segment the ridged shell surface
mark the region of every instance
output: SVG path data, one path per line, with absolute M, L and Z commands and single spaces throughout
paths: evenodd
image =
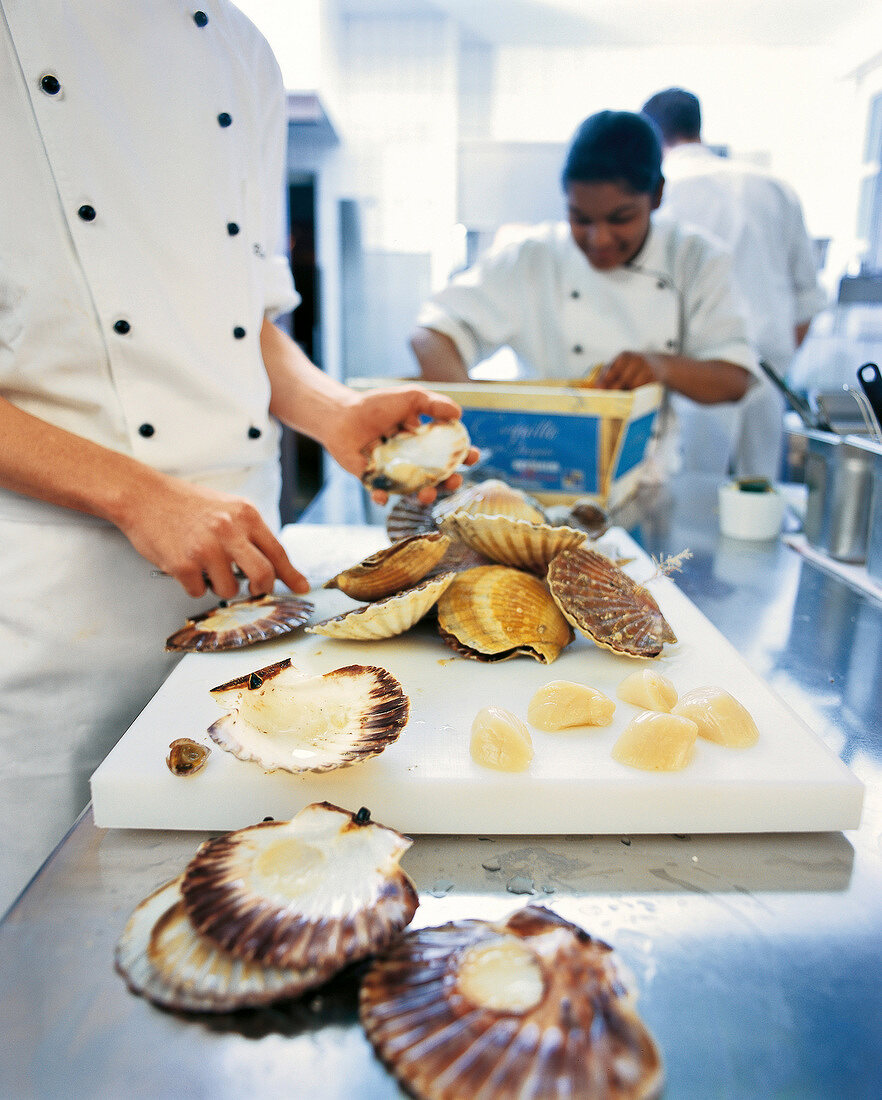
M 531 574 L 502 565 L 479 566 L 457 575 L 438 602 L 439 630 L 446 643 L 463 655 L 485 661 L 503 660 L 522 654 L 546 663 L 553 662 L 573 637 L 573 632 L 556 605 L 543 581 Z
M 349 665 L 319 676 L 308 676 L 291 666 L 290 658 L 210 690 L 217 703 L 231 712 L 212 724 L 207 733 L 222 748 L 244 761 L 254 761 L 267 771 L 322 772 L 355 764 L 381 753 L 396 740 L 408 720 L 409 702 L 399 682 L 386 670 L 377 666 Z
M 264 965 L 304 968 L 336 969 L 383 949 L 410 921 L 418 905 L 418 894 L 398 863 L 413 841 L 394 830 L 371 821 L 366 811 L 353 814 L 324 802 L 307 806 L 289 822 L 266 822 L 206 841 L 188 865 L 183 878 L 182 892 L 189 917 L 198 931 L 237 957 L 259 961 Z
M 373 961 L 360 990 L 360 1018 L 376 1053 L 411 1094 L 423 1100 L 511 1100 L 515 1098 L 558 1100 L 647 1100 L 661 1095 L 663 1071 L 659 1050 L 617 974 L 610 947 L 546 909 L 529 905 L 500 923 L 466 920 L 405 933 L 384 956 Z
M 430 611 L 452 581 L 456 573 L 447 572 L 421 582 L 412 588 L 312 625 L 306 632 L 346 640 L 380 640 L 403 634 Z
M 470 449 L 470 439 L 464 425 L 458 420 L 426 422 L 413 430 L 402 431 L 377 445 L 370 455 L 361 479 L 368 488 L 394 493 L 409 494 L 444 481 L 463 463 Z
M 559 554 L 550 564 L 547 579 L 553 597 L 569 622 L 598 645 L 627 656 L 649 658 L 659 656 L 665 642 L 676 642 L 677 638 L 651 594 L 603 555 L 587 547 L 578 547 Z
M 205 652 L 240 648 L 289 633 L 306 622 L 315 608 L 309 601 L 286 595 L 266 595 L 262 597 L 242 599 L 224 603 L 189 620 L 185 626 L 170 636 L 166 642 L 166 649 L 176 651 L 200 651 Z
M 386 516 L 385 526 L 387 535 L 392 543 L 416 535 L 431 533 L 439 529 L 433 514 L 434 505 L 421 502 L 416 495 L 411 494 L 399 498 L 388 512 Z M 443 494 L 439 492 L 437 500 L 440 500 Z
M 531 571 L 541 576 L 545 575 L 550 561 L 560 552 L 582 544 L 586 538 L 585 533 L 565 526 L 552 526 L 502 515 L 473 515 L 456 511 L 442 520 L 442 531 L 464 542 L 475 550 L 498 563 Z
M 377 600 L 414 586 L 431 572 L 441 561 L 450 545 L 449 537 L 439 532 L 407 537 L 393 543 L 336 575 L 324 584 L 326 588 L 337 588 L 353 599 L 362 600 Z
M 472 515 L 501 515 L 534 523 L 543 523 L 546 517 L 539 505 L 530 499 L 521 491 L 498 479 L 489 479 L 464 487 L 442 500 L 437 501 L 433 508 L 434 519 L 440 523 L 446 517 L 454 513 Z
M 115 954 L 115 966 L 132 991 L 162 1006 L 180 1011 L 201 1012 L 225 1012 L 298 996 L 321 983 L 329 976 L 326 969 L 298 970 L 265 966 L 236 958 L 220 948 L 193 928 L 182 902 L 180 877 L 157 890 L 137 906 L 118 941 Z

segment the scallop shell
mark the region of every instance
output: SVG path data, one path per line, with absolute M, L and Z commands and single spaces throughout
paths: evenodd
M 547 664 L 552 662 L 573 638 L 573 632 L 555 604 L 545 584 L 532 574 L 501 565 L 480 566 L 457 575 L 438 602 L 439 630 L 446 643 L 463 655 L 483 661 L 499 661 L 523 654 Z
M 205 841 L 185 870 L 181 892 L 193 927 L 233 955 L 269 966 L 336 969 L 383 949 L 409 923 L 418 905 L 417 891 L 398 863 L 413 841 L 394 830 L 371 821 L 367 809 L 353 814 L 325 802 L 308 805 L 289 822 L 266 822 Z
M 569 510 L 567 521 L 569 525 L 584 530 L 593 539 L 598 539 L 610 526 L 609 517 L 605 511 L 591 499 L 585 498 L 573 503 Z
M 448 497 L 436 502 L 432 509 L 435 520 L 440 523 L 446 517 L 454 513 L 473 515 L 503 515 L 513 519 L 520 519 L 533 523 L 543 523 L 546 518 L 540 506 L 523 492 L 498 479 L 488 479 L 459 489 Z
M 456 574 L 451 571 L 426 580 L 412 588 L 307 627 L 307 632 L 345 640 L 380 640 L 402 634 L 428 613 L 453 580 Z
M 391 542 L 416 535 L 432 533 L 439 529 L 433 513 L 434 505 L 421 502 L 415 494 L 400 497 L 386 515 L 386 532 Z M 442 492 L 438 493 L 438 500 L 442 498 Z
M 424 423 L 415 429 L 402 431 L 374 446 L 362 476 L 363 483 L 369 488 L 388 492 L 406 494 L 443 482 L 464 462 L 471 445 L 467 430 L 459 419 Z
M 560 553 L 550 564 L 547 579 L 553 598 L 569 622 L 598 645 L 627 656 L 647 658 L 659 656 L 665 642 L 676 642 L 677 638 L 651 594 L 603 555 L 583 546 Z
M 186 625 L 166 639 L 166 649 L 177 651 L 213 651 L 239 648 L 292 632 L 307 621 L 315 608 L 310 602 L 290 595 L 269 595 L 221 603 L 215 608 L 189 619 Z
M 222 950 L 193 928 L 181 899 L 182 876 L 164 885 L 139 904 L 130 918 L 116 946 L 115 965 L 131 990 L 166 1008 L 194 1012 L 225 1012 L 298 996 L 322 983 L 330 976 L 327 968 L 296 969 L 272 967 L 239 959 Z
M 362 1025 L 378 1055 L 409 1093 L 423 1100 L 451 1100 L 463 1097 L 595 1098 L 602 1100 L 645 1100 L 661 1095 L 664 1074 L 660 1052 L 649 1030 L 640 1018 L 616 968 L 611 947 L 546 909 L 530 905 L 498 923 L 467 920 L 407 932 L 380 958 L 374 960 L 361 985 L 359 1010 Z
M 501 515 L 474 515 L 456 512 L 442 519 L 442 530 L 498 563 L 527 570 L 544 576 L 549 563 L 558 553 L 583 543 L 586 538 L 585 533 L 565 526 L 552 526 Z
M 377 600 L 413 586 L 429 574 L 441 561 L 450 545 L 450 537 L 438 532 L 405 538 L 393 543 L 338 574 L 326 582 L 324 588 L 337 588 L 353 599 L 362 600 Z
M 309 676 L 292 667 L 289 658 L 214 688 L 210 693 L 220 705 L 231 712 L 209 726 L 208 734 L 222 748 L 244 761 L 255 761 L 268 771 L 321 772 L 348 766 L 378 755 L 397 739 L 408 719 L 409 703 L 399 682 L 386 670 L 375 666 L 349 665 L 319 676 Z

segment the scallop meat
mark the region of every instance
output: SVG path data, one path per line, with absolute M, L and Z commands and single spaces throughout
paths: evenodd
M 549 565 L 547 579 L 552 595 L 568 622 L 598 645 L 625 656 L 651 658 L 660 655 L 664 644 L 676 642 L 677 638 L 658 606 L 653 596 L 608 558 L 596 551 L 583 545 L 558 554 Z
M 186 868 L 181 889 L 188 916 L 197 931 L 237 958 L 257 961 L 266 966 L 333 971 L 385 948 L 409 923 L 418 905 L 418 895 L 411 881 L 398 864 L 413 841 L 394 830 L 372 821 L 366 808 L 354 814 L 325 802 L 308 805 L 289 822 L 265 822 L 205 841 Z
M 376 445 L 370 454 L 362 478 L 363 483 L 370 489 L 399 494 L 408 494 L 443 482 L 465 461 L 471 446 L 468 432 L 460 420 L 427 422 L 412 430 L 404 430 Z
M 698 735 L 702 738 L 730 748 L 749 748 L 759 740 L 759 731 L 753 717 L 744 705 L 727 691 L 718 687 L 704 687 L 694 689 L 684 694 L 672 709 L 672 713 L 692 720 L 698 727 Z
M 441 527 L 445 533 L 457 538 L 496 563 L 528 570 L 544 577 L 551 560 L 558 554 L 585 542 L 586 533 L 564 526 L 554 526 L 501 515 L 473 515 L 466 513 L 454 512 L 442 520 Z
M 359 1010 L 362 1025 L 378 1055 L 409 1094 L 424 1100 L 460 1100 L 464 1097 L 508 1098 L 521 1097 L 592 1100 L 644 1100 L 661 1095 L 664 1075 L 659 1047 L 637 1011 L 608 945 L 545 908 L 528 905 L 502 921 L 465 920 L 407 932 L 372 963 L 362 983 Z
M 438 532 L 407 537 L 391 544 L 336 575 L 326 582 L 324 588 L 337 588 L 355 600 L 377 600 L 411 587 L 428 575 L 441 561 L 450 545 L 450 537 Z
M 308 675 L 293 667 L 289 658 L 211 689 L 214 700 L 228 712 L 207 730 L 213 741 L 242 761 L 254 761 L 267 771 L 322 772 L 352 765 L 380 754 L 397 739 L 408 719 L 409 702 L 399 682 L 386 670 L 377 666 L 351 665 L 320 675 Z
M 206 652 L 239 648 L 290 633 L 307 622 L 314 609 L 312 602 L 290 595 L 270 595 L 252 597 L 221 603 L 216 607 L 188 620 L 185 626 L 170 636 L 165 643 L 168 651 L 195 651 Z
M 432 609 L 457 575 L 452 571 L 426 579 L 411 588 L 314 624 L 307 628 L 307 632 L 344 640 L 381 640 L 402 634 L 412 627 Z
M 457 575 L 438 601 L 437 609 L 439 630 L 445 642 L 461 655 L 487 662 L 499 661 L 525 654 L 545 664 L 554 661 L 573 638 L 573 632 L 556 605 L 543 581 L 532 574 L 502 565 L 479 566 Z

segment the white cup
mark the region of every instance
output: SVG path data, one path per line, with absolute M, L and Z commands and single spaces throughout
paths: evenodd
M 720 525 L 721 532 L 728 537 L 750 540 L 771 540 L 778 537 L 781 530 L 785 508 L 784 498 L 777 490 L 754 492 L 742 490 L 736 482 L 720 486 L 718 493 Z

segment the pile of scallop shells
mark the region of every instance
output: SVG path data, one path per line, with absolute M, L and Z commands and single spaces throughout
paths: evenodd
M 597 507 L 584 505 L 585 525 L 551 524 L 536 502 L 500 481 L 489 479 L 442 498 L 433 505 L 423 505 L 414 497 L 403 498 L 389 513 L 386 526 L 392 544 L 331 578 L 324 587 L 339 589 L 354 599 L 365 601 L 361 606 L 305 628 L 307 632 L 348 640 L 371 640 L 398 636 L 431 614 L 444 641 L 458 654 L 491 663 L 523 654 L 550 664 L 575 637 L 573 628 L 612 652 L 635 657 L 657 657 L 665 644 L 678 640 L 650 593 L 589 543 L 606 529 L 604 516 Z

